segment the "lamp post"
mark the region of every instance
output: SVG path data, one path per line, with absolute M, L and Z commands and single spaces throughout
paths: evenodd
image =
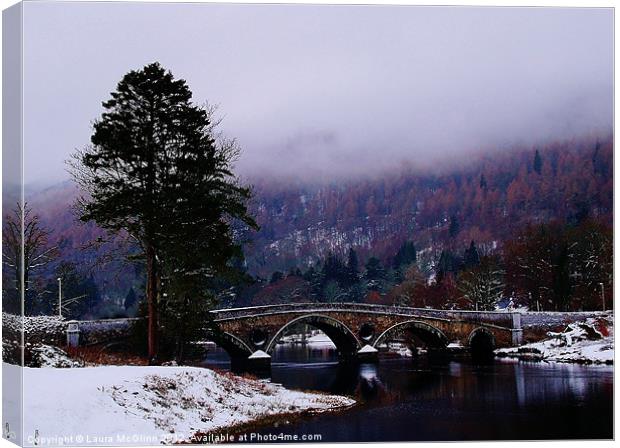
M 604 283 L 600 282 L 602 283 L 599 283 L 601 287 L 602 306 L 602 310 L 605 311 L 606 307 L 605 302 Z
M 59 317 L 62 317 L 62 279 L 60 276 L 58 279 L 57 277 L 58 283 L 58 305 L 59 309 L 58 311 Z

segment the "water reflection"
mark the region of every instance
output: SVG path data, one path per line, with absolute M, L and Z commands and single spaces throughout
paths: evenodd
M 359 377 L 366 382 L 379 382 L 377 374 L 377 368 L 375 364 L 370 364 L 366 363 L 359 366 Z
M 277 347 L 272 359 L 272 380 L 290 388 L 322 391 L 353 396 L 361 403 L 345 413 L 321 415 L 276 428 L 264 428 L 263 432 L 292 434 L 321 433 L 324 441 L 483 440 L 590 438 L 611 438 L 613 425 L 613 368 L 562 364 L 522 363 L 511 361 L 498 361 L 491 363 L 473 363 L 466 359 L 457 360 L 422 356 L 418 359 L 382 359 L 379 364 L 339 364 L 334 348 L 294 344 L 282 344 Z M 222 368 L 225 364 L 225 353 L 212 353 L 206 364 Z

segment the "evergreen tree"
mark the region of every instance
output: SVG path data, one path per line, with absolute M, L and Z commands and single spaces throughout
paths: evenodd
M 403 266 L 407 266 L 411 264 L 416 262 L 417 258 L 417 254 L 416 249 L 414 243 L 410 241 L 407 241 L 401 245 L 397 253 L 394 258 L 393 263 L 394 268 L 397 269 Z
M 276 272 L 273 272 L 269 282 L 271 284 L 273 284 L 283 279 L 284 278 L 284 274 L 283 273 L 279 271 L 274 271 Z
M 542 159 L 538 149 L 537 151 L 536 149 L 533 164 L 533 169 L 539 174 L 541 174 L 542 168 Z
M 335 280 L 329 280 L 326 284 L 323 290 L 324 301 L 327 303 L 332 303 L 341 302 L 344 295 L 342 290 L 338 284 Z
M 374 257 L 370 257 L 366 263 L 365 266 L 366 271 L 364 277 L 367 282 L 367 286 L 369 290 L 378 291 L 382 288 L 382 284 L 385 279 L 386 275 L 386 271 L 381 262 L 378 258 Z
M 488 185 L 486 179 L 483 173 L 482 175 L 481 173 L 480 180 L 479 184 L 481 189 L 486 190 Z
M 348 254 L 348 258 L 347 262 L 346 269 L 347 282 L 349 286 L 353 285 L 359 282 L 359 262 L 358 257 L 356 251 L 352 248 L 350 248 Z
M 133 287 L 131 287 L 128 292 L 124 300 L 124 306 L 127 311 L 133 311 L 137 305 L 138 301 L 138 298 Z
M 449 236 L 453 238 L 457 236 L 460 230 L 460 224 L 457 216 L 453 214 L 450 218 L 449 227 Z
M 348 300 L 351 302 L 361 302 L 366 294 L 366 289 L 362 282 L 358 282 L 352 285 L 349 289 L 347 293 Z
M 480 264 L 480 258 L 479 253 L 474 241 L 472 240 L 468 249 L 465 250 L 464 258 L 463 261 L 465 269 L 471 268 Z
M 336 281 L 339 286 L 346 285 L 348 278 L 345 266 L 340 259 L 334 254 L 330 252 L 327 257 L 323 266 L 322 272 L 323 274 L 323 280 L 326 284 L 330 281 Z
M 607 170 L 610 165 L 611 167 L 610 161 L 606 158 L 604 154 L 601 154 L 601 147 L 602 147 L 601 143 L 597 139 L 592 157 L 592 162 L 593 170 L 596 175 L 604 175 Z
M 86 297 L 84 302 L 85 314 L 92 315 L 96 310 L 101 303 L 102 299 L 99 289 L 93 275 L 91 273 L 83 282 L 82 288 Z
M 230 268 L 230 259 L 241 255 L 239 246 L 234 242 L 231 222 L 239 221 L 251 227 L 257 227 L 245 208 L 251 190 L 240 185 L 231 170 L 231 165 L 238 155 L 239 150 L 234 141 L 215 140 L 211 111 L 193 104 L 191 91 L 184 80 L 178 80 L 156 62 L 124 76 L 109 100 L 102 104 L 106 111 L 95 124 L 90 147 L 75 153 L 71 173 L 86 194 L 78 200 L 81 221 L 93 221 L 113 234 L 124 231 L 137 241 L 146 264 L 146 291 L 148 323 L 148 356 L 153 361 L 157 354 L 158 318 L 158 304 L 164 296 L 167 300 L 178 299 L 167 308 L 194 308 L 187 304 L 188 297 L 201 301 L 201 294 L 206 293 L 211 279 Z M 162 282 L 166 283 L 170 291 L 162 292 Z
M 289 277 L 301 277 L 303 276 L 300 269 L 297 267 L 291 267 L 288 272 L 287 275 Z
M 308 270 L 304 275 L 304 279 L 310 284 L 310 293 L 314 301 L 322 301 L 323 277 L 322 269 L 320 269 L 318 262 L 316 266 L 311 266 Z
M 303 279 L 309 282 L 312 282 L 316 274 L 316 270 L 314 266 L 310 266 L 307 271 L 303 273 Z
M 461 262 L 458 257 L 454 255 L 451 251 L 447 250 L 442 250 L 440 257 L 437 264 L 436 271 L 436 275 L 437 283 L 440 284 L 443 280 L 447 274 L 455 274 L 458 272 Z

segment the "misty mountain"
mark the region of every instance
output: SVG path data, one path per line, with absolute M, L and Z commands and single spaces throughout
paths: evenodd
M 248 273 L 267 278 L 275 271 L 285 271 L 292 267 L 306 268 L 331 252 L 344 257 L 350 247 L 355 248 L 363 262 L 372 255 L 387 261 L 404 241 L 413 240 L 423 256 L 433 259 L 443 247 L 465 247 L 474 239 L 480 248 L 491 247 L 508 238 L 527 223 L 555 220 L 571 221 L 593 216 L 608 223 L 612 221 L 613 189 L 612 138 L 591 138 L 559 142 L 540 147 L 528 147 L 505 152 L 482 153 L 460 163 L 424 171 L 411 166 L 374 176 L 368 179 L 310 183 L 306 182 L 286 182 L 265 177 L 251 179 L 255 193 L 251 206 L 261 229 L 247 235 L 248 241 L 244 246 Z M 89 247 L 89 243 L 105 234 L 92 223 L 79 223 L 73 214 L 72 204 L 78 193 L 74 185 L 68 181 L 28 194 L 27 201 L 51 232 L 50 239 L 58 244 L 62 259 L 71 261 L 93 273 L 100 287 L 109 295 L 124 298 L 131 286 L 139 286 L 139 269 L 116 262 L 101 262 L 101 254 L 119 244 L 123 237 L 111 241 L 105 249 Z
M 255 211 L 261 230 L 253 237 L 254 243 L 246 252 L 250 271 L 264 275 L 276 269 L 285 270 L 293 266 L 307 266 L 330 251 L 344 257 L 349 247 L 354 247 L 364 258 L 374 255 L 385 259 L 393 255 L 404 241 L 413 240 L 419 248 L 437 248 L 448 245 L 465 246 L 472 240 L 484 246 L 507 238 L 527 223 L 579 219 L 590 214 L 611 223 L 613 197 L 612 142 L 610 138 L 603 140 L 589 139 L 560 142 L 541 147 L 522 148 L 508 152 L 480 154 L 460 163 L 461 167 L 437 167 L 433 170 L 422 171 L 409 167 L 366 180 L 310 186 L 294 186 L 265 179 L 255 180 Z

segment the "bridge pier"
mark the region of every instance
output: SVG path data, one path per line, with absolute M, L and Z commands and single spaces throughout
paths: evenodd
M 378 350 L 370 345 L 366 345 L 357 351 L 356 359 L 358 362 L 373 363 L 378 363 L 379 359 Z
M 257 372 L 266 371 L 271 371 L 271 356 L 267 353 L 261 350 L 258 350 L 248 357 L 247 362 L 248 367 L 252 370 Z
M 263 378 L 269 377 L 271 374 L 271 356 L 263 351 L 262 350 L 258 350 L 246 358 L 237 356 L 231 357 L 231 370 L 235 373 L 250 373 Z

